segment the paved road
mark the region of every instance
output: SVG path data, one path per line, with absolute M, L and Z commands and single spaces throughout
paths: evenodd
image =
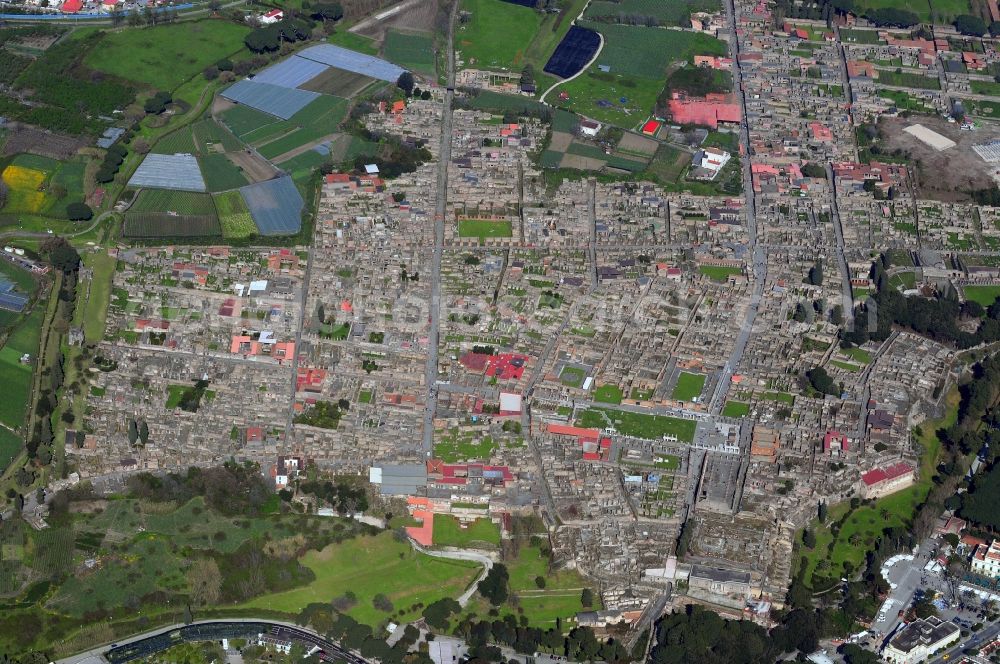
M 96 664 L 108 661 L 104 656 L 110 651 L 124 652 L 123 646 L 139 644 L 143 641 L 167 634 L 176 630 L 200 626 L 253 623 L 269 627 L 271 635 L 281 638 L 293 639 L 320 647 L 332 660 L 335 655 L 337 660 L 345 661 L 351 664 L 370 664 L 367 660 L 352 651 L 347 650 L 307 628 L 283 621 L 250 619 L 244 618 L 196 621 L 188 625 L 179 623 L 155 629 L 121 640 L 114 644 L 109 644 L 66 658 L 57 660 L 57 664 Z M 149 650 L 146 654 L 153 654 L 156 650 Z M 150 648 L 156 642 L 151 640 Z
M 714 414 L 721 412 L 732 375 L 738 367 L 748 342 L 763 294 L 766 275 L 766 255 L 763 247 L 758 244 L 755 199 L 752 183 L 751 156 L 746 96 L 744 90 L 742 67 L 739 61 L 740 47 L 738 36 L 734 0 L 727 0 L 725 5 L 730 36 L 730 48 L 733 61 L 733 72 L 734 90 L 741 106 L 741 117 L 740 140 L 744 155 L 742 163 L 746 204 L 749 245 L 753 259 L 752 270 L 754 283 L 746 317 L 737 336 L 730 358 L 724 366 L 709 405 L 710 412 Z
M 425 370 L 426 394 L 423 434 L 423 445 L 427 458 L 431 456 L 433 449 L 433 422 L 436 410 L 440 313 L 440 280 L 442 256 L 444 241 L 444 227 L 447 204 L 448 170 L 450 162 L 452 135 L 452 105 L 455 80 L 455 60 L 453 44 L 455 20 L 459 3 L 454 1 L 449 22 L 447 45 L 447 84 L 443 106 L 440 148 L 439 153 L 433 253 L 431 273 L 431 301 L 429 321 L 428 352 Z
M 831 214 L 837 241 L 837 251 L 838 267 L 841 277 L 842 302 L 844 321 L 849 327 L 853 322 L 853 294 L 850 273 L 845 254 L 845 243 L 843 230 L 837 198 L 835 178 L 831 163 L 825 165 L 831 196 Z
M 308 295 L 314 252 L 313 244 L 311 242 L 307 252 L 307 262 L 306 269 L 301 286 L 300 310 L 296 328 L 295 345 L 295 352 L 293 356 L 291 367 L 291 396 L 287 411 L 287 417 L 285 430 L 286 434 L 286 443 L 290 437 L 294 424 L 297 380 L 297 372 L 299 364 L 299 358 L 302 351 L 302 336 L 306 318 L 306 308 L 308 300 Z
M 967 639 L 960 639 L 957 645 L 939 654 L 939 656 L 931 660 L 931 664 L 944 664 L 960 660 L 961 652 L 968 648 L 973 648 L 982 646 L 1000 636 L 1000 624 L 994 623 Z

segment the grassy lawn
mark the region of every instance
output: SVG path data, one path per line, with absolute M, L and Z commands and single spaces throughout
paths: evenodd
M 695 374 L 682 371 L 679 375 L 678 380 L 671 395 L 673 399 L 683 401 L 692 401 L 701 394 L 706 380 L 706 376 L 702 374 Z
M 617 385 L 609 384 L 607 385 L 603 385 L 594 390 L 593 397 L 595 401 L 600 402 L 616 404 L 620 404 L 623 397 L 623 393 Z
M 647 400 L 653 397 L 654 391 L 653 389 L 647 389 L 633 388 L 629 396 L 631 399 L 638 400 Z
M 730 275 L 738 275 L 742 273 L 742 269 L 737 267 L 731 267 L 708 265 L 699 265 L 699 273 L 707 276 L 714 281 L 722 282 L 726 282 Z
M 0 400 L 0 422 L 10 428 L 20 428 L 23 424 L 30 397 L 33 369 L 38 358 L 41 329 L 44 320 L 46 307 L 44 302 L 38 302 L 34 307 L 30 314 L 19 323 L 10 334 L 5 345 L 0 350 L 0 381 L 4 386 L 4 398 Z M 20 363 L 20 357 L 26 353 L 32 357 L 32 364 L 27 365 Z
M 510 576 L 509 584 L 511 592 L 519 596 L 521 607 L 531 626 L 546 628 L 553 627 L 557 618 L 562 620 L 563 628 L 575 614 L 585 609 L 580 602 L 582 589 L 591 585 L 574 570 L 550 571 L 548 558 L 535 546 L 522 546 L 516 559 L 504 561 Z M 469 608 L 478 615 L 485 616 L 490 607 L 476 595 Z M 507 604 L 499 607 L 501 616 L 508 614 L 519 615 Z M 539 589 L 535 580 L 538 576 L 545 579 L 545 589 Z M 600 609 L 599 598 L 595 596 L 595 610 Z
M 722 415 L 726 417 L 732 417 L 736 418 L 748 416 L 750 407 L 747 403 L 736 401 L 727 401 L 722 411 Z
M 627 129 L 632 128 L 645 119 L 648 112 L 652 109 L 663 86 L 663 80 L 600 72 L 595 62 L 584 74 L 561 86 L 547 97 L 547 101 L 573 112 Z M 560 92 L 569 94 L 569 99 L 564 101 L 557 99 Z
M 662 455 L 657 457 L 657 459 L 654 464 L 656 468 L 671 470 L 677 470 L 680 466 L 680 458 L 674 455 Z
M 940 90 L 940 82 L 938 78 L 925 75 L 921 73 L 902 71 L 898 73 L 894 70 L 878 70 L 878 83 L 882 85 L 923 89 Z
M 188 79 L 198 74 L 209 65 L 245 49 L 243 38 L 249 31 L 249 27 L 226 21 L 207 20 L 163 25 L 149 28 L 124 30 L 106 33 L 99 46 L 86 55 L 84 62 L 89 67 L 161 90 L 172 90 Z
M 851 372 L 856 372 L 860 371 L 861 367 L 857 365 L 846 362 L 831 359 L 830 364 L 844 370 Z
M 586 377 L 584 370 L 576 367 L 564 367 L 558 378 L 562 384 L 571 387 L 580 387 Z
M 2 473 L 16 456 L 20 453 L 23 445 L 23 441 L 19 436 L 4 428 L 0 427 L 0 473 Z
M 301 588 L 259 597 L 243 605 L 252 608 L 266 608 L 295 614 L 308 604 L 314 602 L 326 603 L 350 590 L 358 597 L 358 604 L 347 612 L 356 619 L 367 624 L 376 625 L 389 617 L 372 606 L 372 598 L 379 593 L 385 594 L 398 609 L 407 608 L 418 602 L 426 605 L 445 597 L 457 597 L 479 573 L 480 566 L 470 562 L 440 559 L 417 553 L 407 544 L 395 541 L 391 533 L 386 532 L 376 536 L 366 536 L 329 546 L 321 551 L 309 551 L 300 562 L 315 573 L 317 579 Z M 418 613 L 407 611 L 404 618 L 412 618 Z
M 354 33 L 348 31 L 345 29 L 336 32 L 328 37 L 327 42 L 370 55 L 377 55 L 378 49 L 374 41 L 367 37 Z
M 463 528 L 458 519 L 450 515 L 435 514 L 434 519 L 434 527 L 433 540 L 435 546 L 446 546 L 462 548 L 485 548 L 498 548 L 500 543 L 500 534 L 499 529 L 489 518 L 480 518 Z
M 93 270 L 93 277 L 91 281 L 89 295 L 84 311 L 83 326 L 86 340 L 91 343 L 95 343 L 103 338 L 112 285 L 112 280 L 117 260 L 102 251 L 97 253 L 88 253 L 84 255 L 84 264 Z
M 795 397 L 792 394 L 784 392 L 768 392 L 763 394 L 761 398 L 771 401 L 775 401 L 789 405 L 793 405 Z
M 984 286 L 967 286 L 963 287 L 963 292 L 966 299 L 980 304 L 985 307 L 989 307 L 1000 295 L 1000 286 L 992 285 L 986 285 Z
M 435 57 L 433 39 L 431 35 L 422 33 L 411 33 L 389 30 L 386 34 L 384 45 L 384 56 L 388 60 L 413 71 L 430 75 L 435 74 Z
M 463 0 L 461 6 L 462 11 L 470 13 L 469 20 L 456 30 L 456 48 L 467 67 L 483 69 L 499 69 L 519 70 L 525 63 L 525 53 L 539 29 L 541 22 L 541 14 L 533 9 L 500 0 Z
M 476 219 L 461 219 L 459 223 L 458 233 L 460 237 L 497 238 L 495 237 L 512 237 L 512 227 L 511 222 L 504 220 L 500 221 Z
M 872 359 L 870 353 L 860 348 L 854 347 L 847 349 L 840 349 L 839 353 L 844 356 L 851 358 L 853 361 L 864 364 L 870 364 Z
M 661 416 L 599 408 L 591 408 L 582 412 L 576 423 L 579 426 L 593 428 L 604 428 L 612 426 L 621 434 L 647 439 L 659 439 L 666 435 L 675 435 L 681 442 L 692 442 L 696 426 L 696 421 L 666 416 Z
M 695 54 L 724 55 L 728 52 L 724 42 L 700 33 L 630 25 L 581 21 L 580 26 L 598 31 L 604 36 L 605 45 L 595 62 L 585 74 L 559 87 L 549 100 L 575 112 L 625 128 L 633 128 L 646 119 L 663 87 L 668 65 L 677 61 L 688 62 Z M 556 92 L 565 92 L 570 96 L 567 101 L 556 101 Z M 611 71 L 600 71 L 599 66 L 609 67 Z
M 457 429 L 453 429 L 446 434 L 441 435 L 440 440 L 434 444 L 434 456 L 448 463 L 471 460 L 488 460 L 496 446 L 495 442 L 488 436 L 478 439 L 474 432 L 461 432 Z

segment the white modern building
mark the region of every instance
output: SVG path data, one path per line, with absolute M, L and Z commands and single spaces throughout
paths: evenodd
M 932 616 L 925 619 L 913 621 L 898 631 L 883 649 L 881 654 L 884 661 L 894 664 L 914 664 L 930 658 L 930 656 L 959 641 L 961 634 L 960 628 L 954 623 Z
M 1000 578 L 1000 540 L 994 540 L 989 545 L 983 544 L 979 544 L 976 548 L 971 559 L 971 571 L 977 574 L 994 579 Z

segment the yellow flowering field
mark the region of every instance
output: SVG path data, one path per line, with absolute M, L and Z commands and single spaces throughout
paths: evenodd
M 41 213 L 46 209 L 49 203 L 48 197 L 45 192 L 39 191 L 39 187 L 44 183 L 48 176 L 46 172 L 13 164 L 9 164 L 0 175 L 9 189 L 7 203 L 4 208 L 7 212 Z

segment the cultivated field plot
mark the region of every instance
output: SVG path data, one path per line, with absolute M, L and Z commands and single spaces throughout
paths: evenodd
M 579 72 L 592 58 L 600 45 L 600 36 L 593 30 L 572 26 L 545 65 L 544 71 L 562 78 L 568 78 Z
M 18 125 L 17 127 L 9 130 L 1 154 L 7 156 L 23 152 L 28 152 L 61 160 L 66 159 L 75 154 L 77 150 L 88 145 L 88 141 L 77 137 L 73 137 L 45 131 L 22 125 Z
M 242 104 L 282 119 L 288 119 L 318 97 L 318 93 L 249 80 L 245 79 L 237 82 L 221 93 L 223 97 L 237 103 Z
M 388 30 L 386 34 L 383 48 L 386 59 L 416 72 L 431 75 L 435 74 L 435 57 L 433 39 L 429 34 L 403 32 L 396 30 Z
M 142 190 L 129 210 L 132 212 L 160 212 L 169 214 L 192 215 L 213 215 L 216 210 L 211 196 L 207 194 L 172 190 Z
M 240 139 L 245 139 L 246 135 L 264 126 L 277 122 L 275 117 L 247 106 L 238 105 L 222 112 L 221 117 L 226 126 Z
M 654 139 L 631 132 L 624 132 L 616 148 L 616 152 L 650 158 L 654 155 L 659 147 L 660 143 Z
M 719 12 L 722 4 L 719 0 L 674 0 L 670 2 L 659 0 L 620 0 L 613 2 L 606 0 L 595 0 L 588 5 L 583 18 L 591 20 L 602 20 L 613 22 L 621 17 L 638 16 L 655 18 L 664 25 L 687 27 L 690 14 L 694 12 Z
M 88 67 L 161 90 L 173 90 L 215 62 L 245 50 L 243 39 L 250 29 L 246 26 L 228 21 L 208 19 L 203 21 L 167 24 L 149 28 L 106 32 L 97 47 L 87 53 L 84 62 Z
M 151 153 L 147 155 L 130 179 L 129 186 L 134 187 L 149 187 L 201 192 L 206 190 L 206 185 L 201 173 L 197 160 L 192 154 L 181 154 L 167 155 Z
M 355 96 L 377 80 L 367 76 L 350 72 L 333 67 L 328 67 L 319 75 L 300 86 L 302 89 L 349 99 Z
M 230 160 L 226 154 L 212 154 L 200 158 L 201 167 L 203 172 L 207 190 L 211 192 L 217 192 L 235 189 L 248 184 L 248 180 L 237 166 Z
M 501 0 L 462 0 L 461 9 L 469 14 L 469 20 L 456 31 L 456 47 L 466 67 L 484 69 L 499 68 L 513 70 L 524 65 L 525 53 L 538 31 L 541 23 L 540 14 L 533 9 Z
M 254 222 L 262 235 L 289 235 L 297 233 L 301 228 L 301 218 L 304 202 L 292 179 L 288 176 L 243 187 L 240 191 L 249 209 Z
M 254 141 L 260 154 L 267 159 L 274 159 L 290 152 L 315 143 L 334 134 L 346 115 L 348 103 L 342 98 L 324 95 L 292 117 L 280 133 Z M 248 138 L 255 136 L 251 134 Z
M 184 215 L 150 212 L 138 212 L 128 211 L 125 215 L 123 230 L 124 237 L 139 239 L 150 238 L 184 238 L 215 237 L 221 235 L 221 229 L 218 218 L 213 215 Z
M 215 152 L 231 152 L 243 149 L 242 143 L 229 131 L 213 119 L 207 118 L 197 122 L 190 126 L 194 141 L 195 147 L 199 154 L 207 154 Z
M 66 219 L 66 206 L 70 203 L 84 201 L 84 180 L 85 158 L 76 158 L 61 162 L 54 159 L 33 154 L 19 154 L 0 173 L 0 177 L 7 188 L 7 201 L 3 208 L 3 212 L 14 214 L 35 214 Z
M 239 191 L 229 191 L 215 196 L 214 199 L 223 235 L 227 239 L 240 239 L 248 237 L 256 233 L 257 229 L 249 210 Z
M 333 67 L 360 74 L 388 82 L 395 83 L 405 70 L 398 66 L 379 58 L 363 54 L 330 44 L 320 44 L 301 51 L 298 56 Z

